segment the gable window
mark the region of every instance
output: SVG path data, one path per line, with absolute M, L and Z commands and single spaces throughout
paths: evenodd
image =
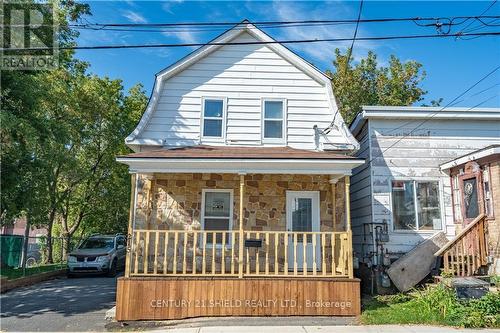
M 230 231 L 232 228 L 233 202 L 233 191 L 229 189 L 204 189 L 202 195 L 203 195 L 202 202 L 202 229 L 209 231 Z M 216 233 L 215 238 L 215 245 L 222 245 L 222 233 Z M 207 244 L 214 244 L 213 234 L 208 233 L 207 236 Z M 229 233 L 226 233 L 226 238 L 225 243 L 230 246 L 230 240 Z
M 285 139 L 285 100 L 278 100 L 270 99 L 268 100 L 263 100 L 263 142 L 268 143 L 284 143 Z
M 204 98 L 203 101 L 203 106 L 202 137 L 209 138 L 217 138 L 221 139 L 224 135 L 224 122 L 225 114 L 224 109 L 225 103 L 224 99 L 218 98 Z
M 418 230 L 423 231 L 438 230 L 442 229 L 439 182 L 437 181 L 392 180 L 392 194 L 393 224 L 394 230 Z

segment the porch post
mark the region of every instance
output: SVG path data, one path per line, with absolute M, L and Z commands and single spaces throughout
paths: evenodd
M 136 188 L 136 184 L 137 174 L 131 174 L 131 185 L 130 204 L 129 219 L 127 235 L 127 247 L 126 251 L 125 272 L 125 277 L 129 277 L 130 273 L 130 257 L 132 252 L 133 238 L 133 223 L 135 207 L 135 203 L 136 195 L 135 196 Z
M 331 184 L 332 202 L 332 220 L 333 224 L 332 228 L 334 232 L 337 231 L 336 228 L 336 184 L 338 180 L 338 178 L 336 178 L 333 176 L 331 176 L 329 182 Z
M 342 175 L 330 175 L 329 183 L 331 184 L 332 200 L 333 211 L 332 216 L 333 227 L 333 231 L 336 232 L 336 223 L 337 225 L 336 218 L 336 185 L 338 181 L 342 178 Z
M 243 204 L 245 184 L 244 178 L 245 174 L 244 173 L 240 173 L 240 185 L 239 218 L 239 249 L 238 258 L 239 268 L 238 270 L 239 278 L 243 278 L 243 246 L 244 238 L 243 240 L 244 234 L 243 230 L 244 208 L 244 202 Z
M 345 214 L 346 218 L 346 230 L 348 238 L 348 247 L 347 251 L 348 259 L 348 270 L 349 278 L 353 278 L 353 263 L 352 240 L 351 220 L 350 211 L 350 177 L 345 175 L 345 204 L 346 210 Z

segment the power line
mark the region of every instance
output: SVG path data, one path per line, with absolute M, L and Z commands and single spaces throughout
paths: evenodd
M 354 33 L 352 40 L 351 46 L 348 51 L 348 54 L 346 62 L 346 70 L 347 70 L 352 53 L 353 48 L 355 43 L 358 31 L 360 21 L 362 12 L 363 4 L 363 0 L 361 0 L 360 3 L 356 25 Z
M 468 110 L 468 111 L 480 106 L 495 98 L 496 97 L 500 96 L 499 94 L 496 94 L 492 96 L 475 105 Z
M 497 0 L 494 0 L 479 16 L 481 16 L 483 15 L 491 9 L 497 2 Z M 474 22 L 474 20 L 473 20 L 465 27 L 461 29 L 458 33 L 470 32 L 471 31 L 466 31 Z
M 347 73 L 349 66 L 350 59 L 352 55 L 352 52 L 356 39 L 362 12 L 363 4 L 363 0 L 361 0 L 360 3 L 357 20 L 352 40 L 352 42 L 347 54 L 344 71 Z M 328 127 L 322 131 L 324 134 L 328 134 L 335 125 L 336 118 L 339 112 L 341 106 L 337 104 L 337 109 L 332 120 L 332 121 Z
M 280 44 L 296 44 L 307 43 L 330 42 L 352 41 L 354 38 L 324 38 L 322 39 L 286 40 L 261 41 L 249 42 L 219 42 L 197 43 L 169 44 L 147 44 L 125 45 L 109 45 L 87 46 L 63 46 L 56 49 L 62 50 L 87 50 L 110 49 L 125 49 L 148 48 L 160 48 L 183 47 L 197 47 L 213 45 L 223 46 L 230 45 L 257 45 Z M 356 38 L 357 41 L 361 41 L 411 39 L 437 38 L 441 38 L 461 36 L 496 36 L 500 35 L 500 32 L 495 31 L 493 32 L 485 32 L 466 34 L 454 34 L 444 35 L 440 34 L 414 35 L 385 36 L 359 37 Z M 46 47 L 41 48 L 0 48 L 2 52 L 8 51 L 12 52 L 21 51 L 36 51 L 51 50 L 52 48 Z
M 116 27 L 98 26 L 78 26 L 73 29 L 82 30 L 109 31 L 128 32 L 159 32 L 163 33 L 165 32 L 169 33 L 182 32 L 209 32 L 225 30 L 228 28 L 224 27 L 215 28 L 211 27 L 177 28 L 175 30 L 170 28 L 152 29 L 136 29 Z M 259 25 L 259 28 L 270 29 L 296 27 L 306 27 L 329 26 L 333 26 L 349 24 L 340 22 L 338 23 L 333 23 L 311 24 L 299 24 L 277 25 L 270 25 L 266 26 L 262 25 Z M 245 30 L 245 27 L 235 27 L 234 30 Z
M 450 105 L 450 106 L 454 106 L 467 100 L 471 98 L 479 95 L 500 85 L 500 83 L 496 83 L 491 86 L 473 94 L 467 97 L 457 101 Z
M 421 122 L 408 133 L 397 140 L 392 144 L 374 157 L 373 157 L 367 162 L 370 163 L 375 159 L 381 156 L 390 149 L 392 148 L 401 141 L 412 134 L 424 124 L 430 120 L 436 115 L 440 112 L 444 110 L 452 104 L 486 79 L 500 69 L 500 66 L 498 66 L 485 75 L 475 83 L 460 94 L 451 101 L 446 105 L 440 109 L 434 112 L 428 117 Z M 473 109 L 478 106 L 485 103 L 487 101 L 483 101 L 483 102 L 469 109 L 468 111 Z
M 233 22 L 188 22 L 166 23 L 96 23 L 74 24 L 70 24 L 69 27 L 87 27 L 92 25 L 98 27 L 191 27 L 211 27 L 218 26 L 222 27 L 229 26 L 236 26 L 247 23 L 257 26 L 268 25 L 279 25 L 302 24 L 316 24 L 339 23 L 352 23 L 357 24 L 358 20 L 356 19 L 340 19 L 338 20 L 309 20 L 287 21 L 279 21 Z M 452 21 L 449 23 L 442 23 L 448 25 L 448 24 L 455 25 L 464 23 L 454 23 L 454 20 L 465 19 L 472 19 L 474 20 L 483 18 L 498 18 L 498 16 L 486 16 L 480 15 L 478 16 L 466 16 L 444 17 L 414 17 L 392 18 L 359 19 L 360 23 L 388 22 L 411 21 L 443 21 L 441 20 Z

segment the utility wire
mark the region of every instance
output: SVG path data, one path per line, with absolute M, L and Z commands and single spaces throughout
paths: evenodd
M 493 85 L 469 96 L 460 100 L 457 101 L 450 105 L 450 106 L 454 106 L 467 100 L 471 98 L 481 94 L 496 87 L 500 85 L 500 83 L 497 83 Z
M 352 41 L 354 38 L 325 38 L 321 39 L 286 40 L 284 40 L 245 42 L 219 42 L 197 43 L 169 44 L 147 44 L 125 45 L 108 45 L 86 46 L 63 46 L 56 49 L 62 50 L 87 50 L 110 49 L 127 49 L 150 48 L 161 48 L 184 47 L 197 47 L 213 45 L 223 46 L 228 45 L 258 45 L 281 44 L 296 44 L 307 43 L 330 42 Z M 382 40 L 414 39 L 435 38 L 441 38 L 461 36 L 496 36 L 500 35 L 500 31 L 495 31 L 491 32 L 485 32 L 466 34 L 454 34 L 444 35 L 440 34 L 414 35 L 384 36 L 358 37 L 355 39 L 359 41 Z M 0 51 L 4 52 L 7 51 L 11 52 L 22 51 L 34 51 L 53 50 L 49 47 L 44 47 L 40 48 L 0 48 Z
M 179 22 L 177 23 L 96 23 L 74 24 L 70 24 L 69 27 L 86 27 L 92 25 L 99 27 L 191 27 L 212 27 L 237 26 L 246 23 L 244 22 Z M 478 16 L 467 16 L 445 17 L 416 17 L 394 18 L 386 18 L 364 19 L 359 20 L 360 23 L 387 22 L 414 21 L 438 21 L 447 20 L 451 21 L 461 19 L 466 19 L 497 18 L 499 16 L 486 16 L 480 15 Z M 358 19 L 342 19 L 338 20 L 310 20 L 288 21 L 270 21 L 248 22 L 248 23 L 256 26 L 269 25 L 279 25 L 302 24 L 315 24 L 340 23 L 358 23 Z M 455 25 L 464 23 L 455 23 L 444 23 Z
M 357 35 L 362 12 L 363 4 L 363 0 L 361 0 L 360 3 L 359 7 L 357 20 L 352 40 L 351 45 L 348 51 L 346 59 L 344 70 L 346 74 L 349 67 L 349 65 L 350 59 L 352 55 L 352 51 L 356 40 Z M 324 134 L 328 134 L 335 125 L 336 118 L 339 112 L 341 106 L 337 104 L 337 109 L 332 120 L 332 121 L 328 127 L 321 132 Z
M 374 157 L 373 157 L 367 162 L 370 163 L 375 159 L 381 156 L 390 149 L 392 148 L 401 141 L 412 134 L 424 124 L 430 120 L 440 112 L 444 110 L 471 90 L 493 74 L 500 69 L 500 66 L 498 66 L 485 75 L 475 83 L 460 94 L 451 101 L 446 105 L 440 109 L 434 112 L 428 117 L 421 122 L 408 133 L 397 140 L 392 144 Z M 483 101 L 483 102 L 469 109 L 468 111 L 473 109 L 478 106 L 488 101 Z
M 491 9 L 497 2 L 497 0 L 494 0 L 479 16 L 481 16 L 483 15 Z M 473 21 L 471 21 L 468 25 L 459 31 L 458 33 L 464 33 L 469 31 L 465 31 L 475 22 Z
M 469 109 L 467 110 L 469 111 L 484 104 L 493 99 L 496 97 L 500 96 L 499 94 L 496 94 L 492 96 L 475 105 Z

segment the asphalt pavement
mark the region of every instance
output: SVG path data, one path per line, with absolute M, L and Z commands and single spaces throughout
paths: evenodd
M 11 290 L 0 296 L 0 304 L 1 310 L 0 331 L 105 331 L 105 312 L 115 305 L 116 278 L 97 276 L 70 278 L 61 278 L 44 282 L 34 285 Z

